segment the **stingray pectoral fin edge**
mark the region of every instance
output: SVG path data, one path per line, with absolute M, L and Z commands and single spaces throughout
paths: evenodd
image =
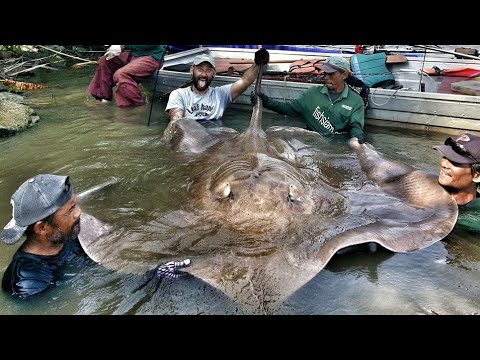
M 81 245 L 86 254 L 93 260 L 98 263 L 102 263 L 102 260 L 96 250 L 95 242 L 112 231 L 112 227 L 104 223 L 98 219 L 93 216 L 86 213 L 82 213 L 81 218 L 81 229 L 78 238 Z
M 354 149 L 359 159 L 362 170 L 366 172 L 368 178 L 372 180 L 389 193 L 394 195 L 414 207 L 430 210 L 430 215 L 418 221 L 406 223 L 401 219 L 397 222 L 388 222 L 380 220 L 376 222 L 344 233 L 336 237 L 335 246 L 339 248 L 366 242 L 376 242 L 390 250 L 397 252 L 408 252 L 427 247 L 448 235 L 452 230 L 457 220 L 458 214 L 458 207 L 455 200 L 438 182 L 436 175 L 416 170 L 391 159 L 380 153 L 368 143 L 360 144 L 356 138 L 352 138 L 349 142 L 350 147 Z
M 320 262 L 321 266 L 324 267 L 335 253 L 339 250 L 346 247 L 359 244 L 373 242 L 377 243 L 385 248 L 394 252 L 411 252 L 425 248 L 432 245 L 446 237 L 452 230 L 457 220 L 458 214 L 458 207 L 455 201 L 452 197 L 450 202 L 441 209 L 437 209 L 435 213 L 429 217 L 420 221 L 406 224 L 405 223 L 379 220 L 377 222 L 351 229 L 330 239 L 327 244 L 320 248 L 316 257 Z

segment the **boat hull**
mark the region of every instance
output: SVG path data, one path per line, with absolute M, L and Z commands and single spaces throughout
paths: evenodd
M 452 133 L 466 131 L 480 132 L 480 96 L 467 95 L 458 93 L 438 93 L 439 83 L 438 79 L 420 74 L 415 68 L 419 66 L 430 67 L 434 65 L 443 68 L 454 67 L 460 64 L 471 67 L 480 67 L 472 60 L 447 59 L 440 57 L 423 61 L 410 59 L 404 64 L 395 64 L 392 68 L 397 83 L 402 85 L 402 89 L 394 89 L 372 88 L 369 97 L 369 106 L 366 112 L 366 124 L 413 128 L 430 129 Z M 177 88 L 181 87 L 190 81 L 192 75 L 188 72 L 172 71 L 167 69 L 172 65 L 185 64 L 190 64 L 196 54 L 207 52 L 211 52 L 218 58 L 238 59 L 240 61 L 252 61 L 256 49 L 238 49 L 198 48 L 167 56 L 163 69 L 159 71 L 156 88 L 156 92 L 166 94 Z M 263 79 L 262 84 L 262 92 L 275 100 L 286 101 L 299 97 L 302 92 L 312 86 L 324 86 L 320 84 L 289 81 Z M 270 50 L 270 63 L 267 70 L 272 71 L 285 71 L 289 65 L 280 61 L 327 57 L 332 54 L 317 54 Z M 220 86 L 235 82 L 239 77 L 217 75 L 212 82 L 212 86 Z M 250 93 L 255 89 L 253 84 L 247 91 L 236 99 L 235 104 L 250 104 Z M 425 92 L 419 91 L 424 83 Z

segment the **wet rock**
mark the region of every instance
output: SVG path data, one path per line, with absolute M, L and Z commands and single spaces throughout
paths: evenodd
M 13 53 L 10 51 L 4 50 L 0 50 L 0 59 L 9 59 L 13 57 Z
M 24 104 L 25 100 L 23 96 L 6 92 L 2 92 L 0 95 L 0 137 L 4 137 L 13 135 L 20 131 L 33 126 L 40 119 L 33 109 Z

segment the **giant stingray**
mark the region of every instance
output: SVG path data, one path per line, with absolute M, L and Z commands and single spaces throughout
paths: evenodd
M 262 101 L 258 96 L 248 128 L 241 133 L 229 128 L 206 128 L 193 119 L 182 118 L 168 124 L 162 139 L 172 148 L 177 161 L 188 165 L 191 180 L 188 189 L 188 201 L 177 210 L 147 224 L 138 232 L 129 232 L 128 236 L 110 235 L 94 241 L 83 239 L 82 245 L 94 259 L 116 270 L 143 271 L 166 259 L 189 257 L 193 263 L 186 271 L 233 298 L 247 313 L 273 313 L 280 303 L 319 273 L 338 250 L 356 244 L 374 242 L 394 252 L 409 252 L 429 246 L 445 237 L 452 230 L 457 218 L 458 210 L 455 201 L 437 182 L 437 176 L 420 171 L 383 155 L 367 143 L 360 144 L 354 137 L 346 144 L 328 140 L 313 132 L 294 127 L 270 127 L 265 132 L 262 128 Z M 256 91 L 260 90 L 260 76 L 256 84 Z

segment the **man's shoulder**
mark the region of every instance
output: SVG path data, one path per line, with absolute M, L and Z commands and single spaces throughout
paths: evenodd
M 179 88 L 174 90 L 170 93 L 170 97 L 173 96 L 183 96 L 187 94 L 189 89 L 188 87 L 186 88 Z
M 479 216 L 480 214 L 480 197 L 477 197 L 472 201 L 464 205 L 460 206 L 459 205 L 459 210 L 464 211 L 470 211 L 479 212 Z
M 362 97 L 355 91 L 353 90 L 348 86 L 347 85 L 348 90 L 347 97 L 349 100 L 357 102 L 363 106 L 364 102 Z
M 215 92 L 230 90 L 233 85 L 233 83 L 229 83 L 229 84 L 222 85 L 220 86 L 216 86 L 214 87 L 210 86 L 210 91 Z
M 328 94 L 327 96 L 328 91 L 325 86 L 311 86 L 302 92 L 300 96 L 296 99 L 307 99 L 312 98 L 317 100 L 325 98 L 328 99 Z
M 180 101 L 185 101 L 187 98 L 186 88 L 180 88 L 172 91 L 169 96 L 168 100 L 165 111 L 166 110 L 168 110 L 174 107 L 178 107 Z
M 210 86 L 208 92 L 204 95 L 207 97 L 216 101 L 220 99 L 229 99 L 231 94 L 233 83 L 214 87 Z
M 16 250 L 18 251 L 13 255 L 11 263 L 14 264 L 24 265 L 25 264 L 36 264 L 41 263 L 43 258 L 42 256 L 26 252 L 20 250 Z
M 26 253 L 21 251 L 17 251 L 3 276 L 2 283 L 3 289 L 18 297 L 26 297 L 41 292 L 50 286 L 54 280 L 53 272 L 48 267 L 44 266 L 44 260 L 42 256 Z
M 328 88 L 324 85 L 319 85 L 317 86 L 312 86 L 306 89 L 303 93 L 304 94 L 325 94 L 328 92 Z
M 12 272 L 19 275 L 26 274 L 30 274 L 38 272 L 41 267 L 42 269 L 42 264 L 45 263 L 45 259 L 43 256 L 25 252 L 21 251 L 17 251 L 14 255 L 9 266 L 8 270 Z

